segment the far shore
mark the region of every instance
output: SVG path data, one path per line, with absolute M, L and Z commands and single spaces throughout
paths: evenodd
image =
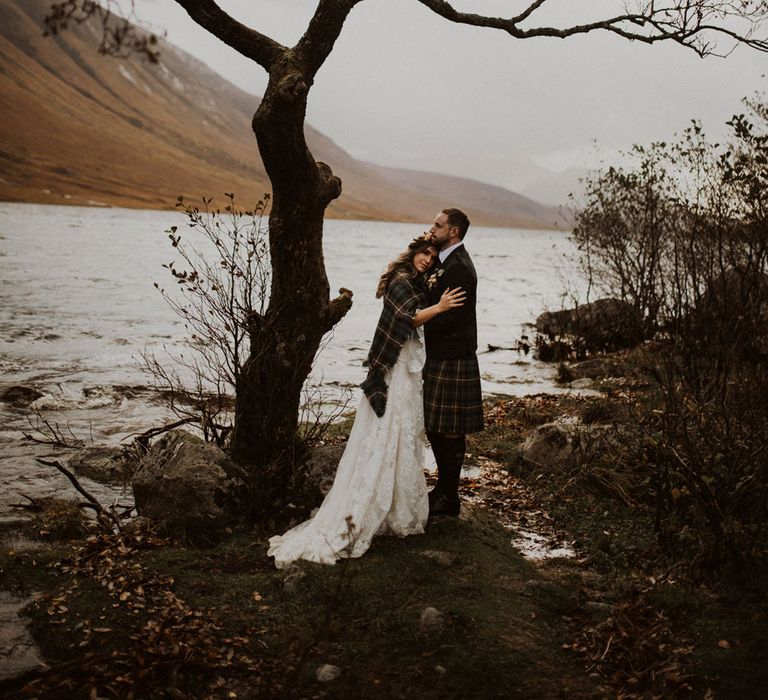
M 2 199 L 7 193 L 0 182 L 0 206 L 8 204 L 17 205 L 21 204 L 78 207 L 100 209 L 135 210 L 144 211 L 175 211 L 174 205 L 167 202 L 176 200 L 156 200 L 142 197 L 116 196 L 105 196 L 99 193 L 89 195 L 73 193 L 65 194 L 45 191 L 34 192 L 25 197 Z M 342 204 L 333 203 L 326 213 L 326 220 L 371 221 L 422 225 L 426 226 L 427 220 L 414 217 L 392 217 L 381 211 L 371 211 L 369 215 L 363 212 L 345 210 Z M 570 231 L 560 225 L 544 226 L 529 222 L 507 223 L 479 215 L 473 217 L 473 225 L 477 227 L 540 231 Z M 186 201 L 193 202 L 199 200 L 199 195 L 186 197 Z M 431 217 L 433 212 L 425 212 L 425 217 Z

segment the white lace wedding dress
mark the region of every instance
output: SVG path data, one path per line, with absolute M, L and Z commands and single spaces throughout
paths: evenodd
M 353 427 L 331 488 L 315 516 L 281 535 L 270 538 L 268 554 L 274 556 L 276 568 L 283 568 L 298 558 L 331 565 L 341 557 L 359 557 L 368 549 L 374 536 L 384 534 L 403 536 L 423 533 L 428 517 L 427 487 L 423 470 L 425 444 L 421 372 L 425 361 L 422 329 L 418 328 L 418 334 L 405 342 L 395 365 L 389 373 L 386 412 L 381 418 L 376 416 L 365 396 L 361 397 Z

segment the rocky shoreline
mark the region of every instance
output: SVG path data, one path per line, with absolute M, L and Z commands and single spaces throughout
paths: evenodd
M 352 419 L 333 427 L 311 453 L 302 474 L 305 498 L 256 526 L 244 526 L 234 515 L 248 497 L 237 468 L 221 451 L 183 430 L 171 430 L 156 439 L 147 454 L 110 445 L 67 450 L 67 467 L 89 484 L 102 482 L 121 489 L 132 483 L 136 503 L 124 501 L 122 532 L 106 535 L 71 501 L 74 491 L 36 503 L 37 511 L 0 526 L 0 567 L 8 582 L 8 615 L 23 612 L 36 647 L 23 642 L 26 656 L 0 680 L 0 688 L 27 697 L 56 697 L 63 684 L 153 695 L 143 678 L 189 697 L 278 697 L 286 694 L 344 697 L 364 683 L 372 697 L 441 697 L 458 681 L 470 695 L 484 684 L 483 668 L 500 654 L 498 639 L 510 634 L 509 674 L 499 681 L 509 697 L 569 697 L 730 696 L 768 680 L 754 653 L 768 637 L 768 622 L 760 599 L 736 601 L 721 582 L 707 582 L 660 543 L 643 462 L 642 416 L 652 409 L 653 382 L 645 373 L 654 347 L 645 344 L 551 365 L 564 392 L 521 397 L 489 396 L 485 402 L 486 430 L 470 437 L 461 492 L 466 506 L 460 519 L 432 521 L 425 537 L 400 540 L 378 538 L 367 556 L 334 568 L 299 564 L 279 573 L 266 555 L 266 540 L 275 531 L 304 517 L 330 486 Z M 194 659 L 195 690 L 180 672 L 178 653 Z M 155 650 L 140 670 L 131 639 Z M 473 646 L 470 671 L 449 649 Z M 7 646 L 26 633 L 23 623 L 3 642 Z M 31 394 L 13 390 L 13 402 L 35 401 Z M 166 620 L 164 633 L 152 627 L 158 614 Z M 97 639 L 107 646 L 107 658 L 93 647 Z M 110 668 L 115 659 L 125 670 L 116 675 Z M 130 638 L 116 631 L 127 625 Z

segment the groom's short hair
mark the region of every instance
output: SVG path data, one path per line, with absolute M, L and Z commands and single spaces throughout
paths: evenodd
M 464 212 L 457 208 L 446 208 L 441 211 L 447 216 L 447 222 L 450 227 L 456 226 L 459 230 L 460 238 L 463 240 L 469 227 L 470 223 L 469 219 Z

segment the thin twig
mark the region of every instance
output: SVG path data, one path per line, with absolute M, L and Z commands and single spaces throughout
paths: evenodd
M 33 442 L 71 449 L 83 447 L 86 443 L 75 435 L 67 423 L 66 429 L 72 439 L 67 438 L 58 423 L 52 423 L 46 418 L 42 414 L 39 409 L 34 408 L 33 412 L 37 419 L 37 424 L 33 423 L 30 417 L 29 422 L 34 431 L 43 436 L 40 438 L 28 433 L 22 433 L 25 438 Z M 44 427 L 40 427 L 41 422 Z
M 143 444 L 147 442 L 152 438 L 156 436 L 187 424 L 200 422 L 200 419 L 196 417 L 189 417 L 178 420 L 172 423 L 150 429 L 142 433 L 132 433 L 126 436 L 126 439 L 135 436 L 135 440 Z

